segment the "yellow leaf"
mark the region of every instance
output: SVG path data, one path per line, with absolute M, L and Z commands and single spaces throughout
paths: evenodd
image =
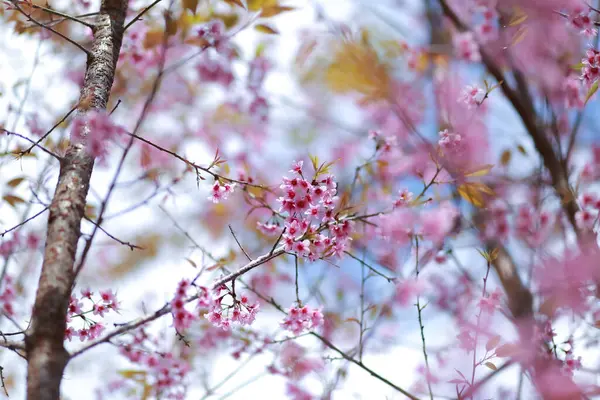
M 247 0 L 247 2 L 248 10 L 253 11 L 257 11 L 263 8 L 271 7 L 279 5 L 277 0 Z M 233 0 L 236 1 L 237 3 L 237 0 Z
M 152 30 L 149 30 L 146 34 L 145 38 L 144 39 L 143 46 L 147 49 L 154 47 L 155 47 L 161 43 L 162 43 L 164 36 L 164 32 L 160 29 L 156 29 Z
M 343 42 L 334 55 L 333 61 L 326 72 L 327 83 L 333 91 L 340 93 L 357 92 L 364 95 L 362 102 L 367 104 L 387 97 L 391 86 L 391 80 L 387 66 L 381 62 L 375 50 L 372 48 L 356 42 Z
M 264 8 L 263 8 L 260 14 L 260 17 L 266 18 L 275 16 L 284 12 L 291 11 L 295 9 L 296 8 L 288 6 L 284 6 L 274 5 L 276 6 L 272 6 Z
M 139 380 L 141 379 L 145 380 L 145 378 L 147 374 L 147 372 L 143 370 L 135 370 L 129 369 L 131 370 L 121 370 L 117 372 L 122 376 L 127 379 Z
M 500 159 L 500 164 L 504 166 L 507 166 L 509 163 L 511 159 L 512 155 L 511 151 L 507 149 L 502 152 Z
M 484 206 L 484 200 L 483 196 L 473 185 L 469 183 L 465 183 L 458 187 L 458 191 L 459 195 L 467 201 L 472 204 L 476 207 L 480 208 Z
M 474 171 L 465 174 L 466 177 L 479 177 L 487 175 L 493 167 L 493 165 L 489 164 L 487 164 Z
M 197 5 L 198 7 L 199 0 L 183 0 L 183 6 L 184 8 L 189 10 L 194 14 L 196 13 Z
M 171 13 L 167 11 L 164 15 L 165 20 L 166 32 L 169 36 L 172 36 L 176 34 L 178 29 L 178 25 L 176 20 L 172 18 Z
M 497 369 L 497 367 L 491 362 L 486 362 L 484 365 L 491 369 L 491 370 L 496 371 Z
M 21 177 L 20 177 L 12 179 L 8 183 L 7 181 L 7 186 L 14 188 L 16 187 L 23 182 L 25 178 Z
M 3 196 L 4 201 L 5 201 L 9 204 L 14 208 L 17 204 L 20 204 L 25 203 L 25 200 L 17 196 L 11 195 L 10 194 L 8 195 Z
M 521 26 L 518 30 L 513 37 L 511 41 L 511 45 L 515 45 L 522 41 L 525 37 L 527 33 L 528 30 L 527 27 L 523 26 Z
M 519 7 L 514 7 L 515 12 L 514 13 L 508 23 L 508 26 L 515 26 L 520 24 L 524 22 L 528 17 L 528 15 Z
M 279 32 L 274 28 L 268 25 L 264 24 L 259 24 L 254 26 L 254 29 L 262 33 L 269 34 L 279 34 Z

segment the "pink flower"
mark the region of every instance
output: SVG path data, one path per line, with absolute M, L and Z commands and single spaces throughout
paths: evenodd
M 114 139 L 125 132 L 123 128 L 115 124 L 110 120 L 110 116 L 104 111 L 90 110 L 84 116 L 76 118 L 73 124 L 72 131 L 72 135 L 76 140 L 83 141 L 86 145 L 88 151 L 93 157 L 97 158 L 100 164 L 104 164 L 108 153 L 108 145 L 109 141 Z
M 424 211 L 421 216 L 421 223 L 422 225 L 421 230 L 424 236 L 435 243 L 439 243 L 443 241 L 446 236 L 450 233 L 454 226 L 459 213 L 455 206 L 454 206 L 449 202 L 442 202 L 438 208 L 431 210 Z
M 477 62 L 481 61 L 481 57 L 479 51 L 479 47 L 472 32 L 462 32 L 454 35 L 453 40 L 455 52 L 458 58 L 468 61 L 473 62 Z
M 285 329 L 289 330 L 296 335 L 299 335 L 306 330 L 313 330 L 323 325 L 324 321 L 323 315 L 320 309 L 313 309 L 308 306 L 301 307 L 303 308 L 291 307 L 288 311 L 288 315 L 281 324 Z
M 222 185 L 216 180 L 211 191 L 211 195 L 207 198 L 212 201 L 216 204 L 223 200 L 227 200 L 228 196 L 233 193 L 236 185 L 236 183 L 230 183 L 232 184 L 227 183 Z
M 485 95 L 485 91 L 477 86 L 471 85 L 467 85 L 463 90 L 460 95 L 459 100 L 466 104 L 469 109 L 479 106 L 483 102 Z

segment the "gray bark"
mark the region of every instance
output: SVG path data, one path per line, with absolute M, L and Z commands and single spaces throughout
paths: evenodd
M 58 400 L 60 396 L 60 384 L 64 370 L 70 357 L 64 346 L 64 336 L 66 325 L 66 313 L 75 277 L 74 267 L 77 245 L 80 235 L 80 226 L 84 213 L 86 201 L 94 160 L 85 150 L 85 138 L 77 140 L 72 134 L 70 146 L 61 161 L 58 182 L 50 208 L 43 264 L 31 318 L 31 323 L 26 333 L 26 348 L 28 364 L 27 389 L 27 398 L 33 400 Z M 83 88 L 79 99 L 89 102 L 89 109 L 106 109 L 122 41 L 124 23 L 128 0 L 103 0 L 100 11 L 95 23 L 93 46 L 88 61 Z M 87 107 L 78 111 L 80 115 L 87 111 Z

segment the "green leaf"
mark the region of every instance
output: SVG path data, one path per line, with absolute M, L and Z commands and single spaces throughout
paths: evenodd
M 590 88 L 586 96 L 585 103 L 583 104 L 587 104 L 587 103 L 592 96 L 596 93 L 598 89 L 599 82 L 597 79 Z

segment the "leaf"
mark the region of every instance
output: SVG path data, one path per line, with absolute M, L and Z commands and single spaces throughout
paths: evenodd
M 156 29 L 152 30 L 149 30 L 144 38 L 143 44 L 144 48 L 148 49 L 151 48 L 158 46 L 162 41 L 164 36 L 164 32 L 160 29 Z
M 540 305 L 539 310 L 540 313 L 547 316 L 547 317 L 552 318 L 556 312 L 558 308 L 558 304 L 555 297 L 549 297 Z
M 343 322 L 355 322 L 360 325 L 360 321 L 356 318 L 354 317 L 350 317 L 352 318 L 348 318 Z
M 508 149 L 507 149 L 503 151 L 500 157 L 500 164 L 504 166 L 506 166 L 509 164 L 512 157 L 512 154 L 510 150 Z
M 503 345 L 502 345 L 497 348 L 495 352 L 497 357 L 509 357 L 514 355 L 518 353 L 520 350 L 518 345 L 514 343 L 507 343 Z
M 528 28 L 523 26 L 521 27 L 520 27 L 513 37 L 510 44 L 513 45 L 515 45 L 522 41 L 525 37 L 528 31 Z
M 142 377 L 145 382 L 145 378 L 147 374 L 147 372 L 143 370 L 137 370 L 130 369 L 126 370 L 121 370 L 117 372 L 122 376 L 127 379 L 140 380 Z
M 518 7 L 515 7 L 515 12 L 509 21 L 507 25 L 510 26 L 515 26 L 520 24 L 524 22 L 528 17 L 528 16 L 523 10 Z
M 495 165 L 489 164 L 487 164 L 474 171 L 465 174 L 466 177 L 479 177 L 487 175 L 493 167 Z
M 13 179 L 8 182 L 7 183 L 8 186 L 14 188 L 16 187 L 24 181 L 26 179 L 23 177 L 18 177 Z
M 275 16 L 281 14 L 281 13 L 290 11 L 295 10 L 295 8 L 290 6 L 283 6 L 275 5 L 277 6 L 266 7 L 268 8 L 263 8 L 260 14 L 260 17 L 267 18 Z
M 380 60 L 378 54 L 373 48 L 357 42 L 344 42 L 339 47 L 335 53 L 332 62 L 327 69 L 325 76 L 328 85 L 333 91 L 341 94 L 345 94 L 351 92 L 357 92 L 365 96 L 358 103 L 364 105 L 381 100 L 389 95 L 390 88 L 393 87 L 389 71 L 389 67 Z
M 491 362 L 486 362 L 484 365 L 491 369 L 491 370 L 496 371 L 497 371 L 497 369 L 496 365 Z
M 253 28 L 259 32 L 267 34 L 279 34 L 279 32 L 274 28 L 266 24 L 259 24 L 254 26 L 255 27 Z
M 458 192 L 460 196 L 470 203 L 476 207 L 480 208 L 485 205 L 485 199 L 483 195 L 484 191 L 482 187 L 488 188 L 483 184 L 470 182 L 472 183 L 464 183 L 458 187 Z
M 586 96 L 586 98 L 584 104 L 588 104 L 587 103 L 593 95 L 597 92 L 599 84 L 599 82 L 597 79 L 592 85 L 589 90 Z
M 224 0 L 226 3 L 246 9 L 245 5 L 243 3 L 241 0 Z
M 247 5 L 249 10 L 252 11 L 257 11 L 261 9 L 270 7 L 275 6 L 278 4 L 278 0 L 247 0 Z M 235 0 L 236 2 L 239 0 Z
M 172 36 L 176 34 L 178 29 L 178 27 L 177 20 L 173 19 L 171 13 L 169 12 L 165 12 L 164 16 L 165 20 L 166 31 L 167 35 Z
M 199 2 L 199 0 L 183 0 L 182 3 L 184 8 L 190 10 L 194 15 L 196 14 L 196 10 Z
M 499 335 L 496 335 L 494 336 L 488 340 L 485 346 L 486 347 L 486 351 L 489 351 L 495 348 L 499 343 L 501 339 Z
M 4 200 L 8 203 L 14 208 L 17 204 L 20 204 L 25 203 L 25 200 L 17 196 L 11 195 L 10 194 L 8 195 L 3 196 L 3 200 Z
M 197 264 L 192 260 L 190 258 L 186 258 L 186 262 L 187 260 L 191 265 L 193 268 L 197 268 Z

